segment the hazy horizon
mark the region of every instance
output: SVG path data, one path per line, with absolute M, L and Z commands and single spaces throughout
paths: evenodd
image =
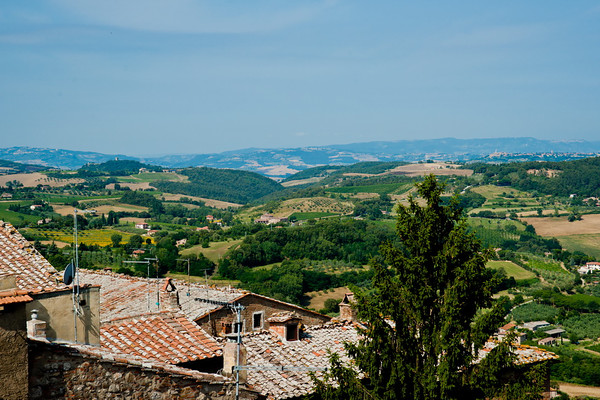
M 204 154 L 253 148 L 294 148 L 365 142 L 446 138 L 472 139 L 479 138 L 528 137 L 552 140 L 598 140 L 600 129 L 600 55 L 594 49 L 600 48 L 600 5 L 594 1 L 527 3 L 511 1 L 501 3 L 461 2 L 402 3 L 386 1 L 374 4 L 353 1 L 245 2 L 134 0 L 128 2 L 79 0 L 5 0 L 0 8 L 0 90 L 0 136 L 4 147 L 23 146 L 133 155 Z

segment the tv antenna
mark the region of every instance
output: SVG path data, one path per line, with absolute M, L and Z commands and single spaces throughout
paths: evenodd
M 149 313 L 150 309 L 151 286 L 150 281 L 150 261 L 156 261 L 157 279 L 157 300 L 156 304 L 159 308 L 160 303 L 158 275 L 158 258 L 145 258 L 144 260 L 140 260 L 122 261 L 122 263 L 137 264 L 147 264 L 147 283 L 148 287 L 147 298 L 147 310 Z
M 235 399 L 239 400 L 239 395 L 240 371 L 246 370 L 279 371 L 296 371 L 300 372 L 317 371 L 326 371 L 328 368 L 312 367 L 301 367 L 285 366 L 271 365 L 263 366 L 241 365 L 240 362 L 240 358 L 242 339 L 241 340 L 242 325 L 241 314 L 245 307 L 238 303 L 231 303 L 201 298 L 195 298 L 195 300 L 215 305 L 223 306 L 227 307 L 236 313 L 236 319 L 235 328 L 237 349 L 236 350 L 236 364 L 233 368 L 233 372 L 235 372 L 236 386 L 235 395 Z
M 77 320 L 78 316 L 82 315 L 82 311 L 80 307 L 80 290 L 78 268 L 79 261 L 78 254 L 78 234 L 77 211 L 76 207 L 73 214 L 74 220 L 74 237 L 75 257 L 67 267 L 63 275 L 63 282 L 68 285 L 73 283 L 72 292 L 73 311 L 74 319 L 74 339 L 75 343 L 78 343 L 77 327 Z
M 190 296 L 191 279 L 190 268 L 190 260 L 191 259 L 188 258 L 184 259 L 175 259 L 178 261 L 186 261 L 187 263 L 187 282 L 188 284 L 186 296 Z M 209 268 L 199 270 L 204 272 L 205 284 L 207 292 L 207 297 L 208 295 L 208 282 L 207 271 L 211 270 Z

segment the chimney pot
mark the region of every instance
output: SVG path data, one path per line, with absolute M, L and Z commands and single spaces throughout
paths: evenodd
M 47 323 L 44 321 L 38 320 L 38 310 L 36 309 L 31 310 L 32 316 L 31 320 L 27 321 L 27 330 L 28 336 L 36 338 L 46 338 L 46 333 Z

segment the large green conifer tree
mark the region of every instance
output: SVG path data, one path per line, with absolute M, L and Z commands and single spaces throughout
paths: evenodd
M 323 381 L 317 382 L 317 397 L 331 399 L 461 399 L 490 397 L 507 393 L 500 378 L 503 370 L 514 365 L 507 344 L 500 346 L 481 363 L 477 363 L 478 351 L 503 320 L 503 308 L 491 299 L 496 283 L 485 266 L 488 254 L 474 236 L 468 233 L 465 220 L 456 198 L 446 204 L 442 199 L 443 185 L 430 174 L 417 188 L 420 199 L 410 198 L 408 206 L 398 205 L 397 231 L 403 247 L 398 248 L 388 244 L 381 247 L 383 261 L 374 263 L 374 290 L 367 293 L 356 293 L 356 309 L 358 317 L 366 326 L 362 333 L 363 337 L 357 345 L 348 345 L 348 351 L 354 362 L 353 368 L 342 365 L 336 355 L 332 359 L 332 367 Z M 534 395 L 539 385 L 539 378 L 536 386 L 525 388 L 520 392 Z

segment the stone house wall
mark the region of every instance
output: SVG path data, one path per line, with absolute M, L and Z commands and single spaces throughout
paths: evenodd
M 27 370 L 28 358 L 25 303 L 7 305 L 0 307 L 0 399 L 7 400 L 27 399 L 28 391 L 28 372 Z
M 164 400 L 170 399 L 219 400 L 233 400 L 235 396 L 235 385 L 230 382 L 224 382 L 209 375 L 206 379 L 170 373 L 164 370 L 150 368 L 90 357 L 59 345 L 33 341 L 30 345 L 30 384 L 29 399 L 122 399 L 141 399 Z M 242 387 L 240 391 L 240 399 L 260 400 L 258 393 L 246 390 Z
M 242 313 L 243 332 L 251 332 L 269 329 L 269 325 L 267 319 L 281 312 L 292 312 L 300 319 L 302 324 L 308 326 L 319 325 L 330 321 L 330 317 L 286 303 L 253 294 L 250 294 L 240 299 L 238 302 L 245 307 Z M 228 307 L 224 307 L 194 321 L 206 331 L 214 336 L 220 335 L 224 336 L 223 324 L 232 323 L 236 321 L 236 315 Z M 261 323 L 255 328 L 255 322 L 259 315 Z

